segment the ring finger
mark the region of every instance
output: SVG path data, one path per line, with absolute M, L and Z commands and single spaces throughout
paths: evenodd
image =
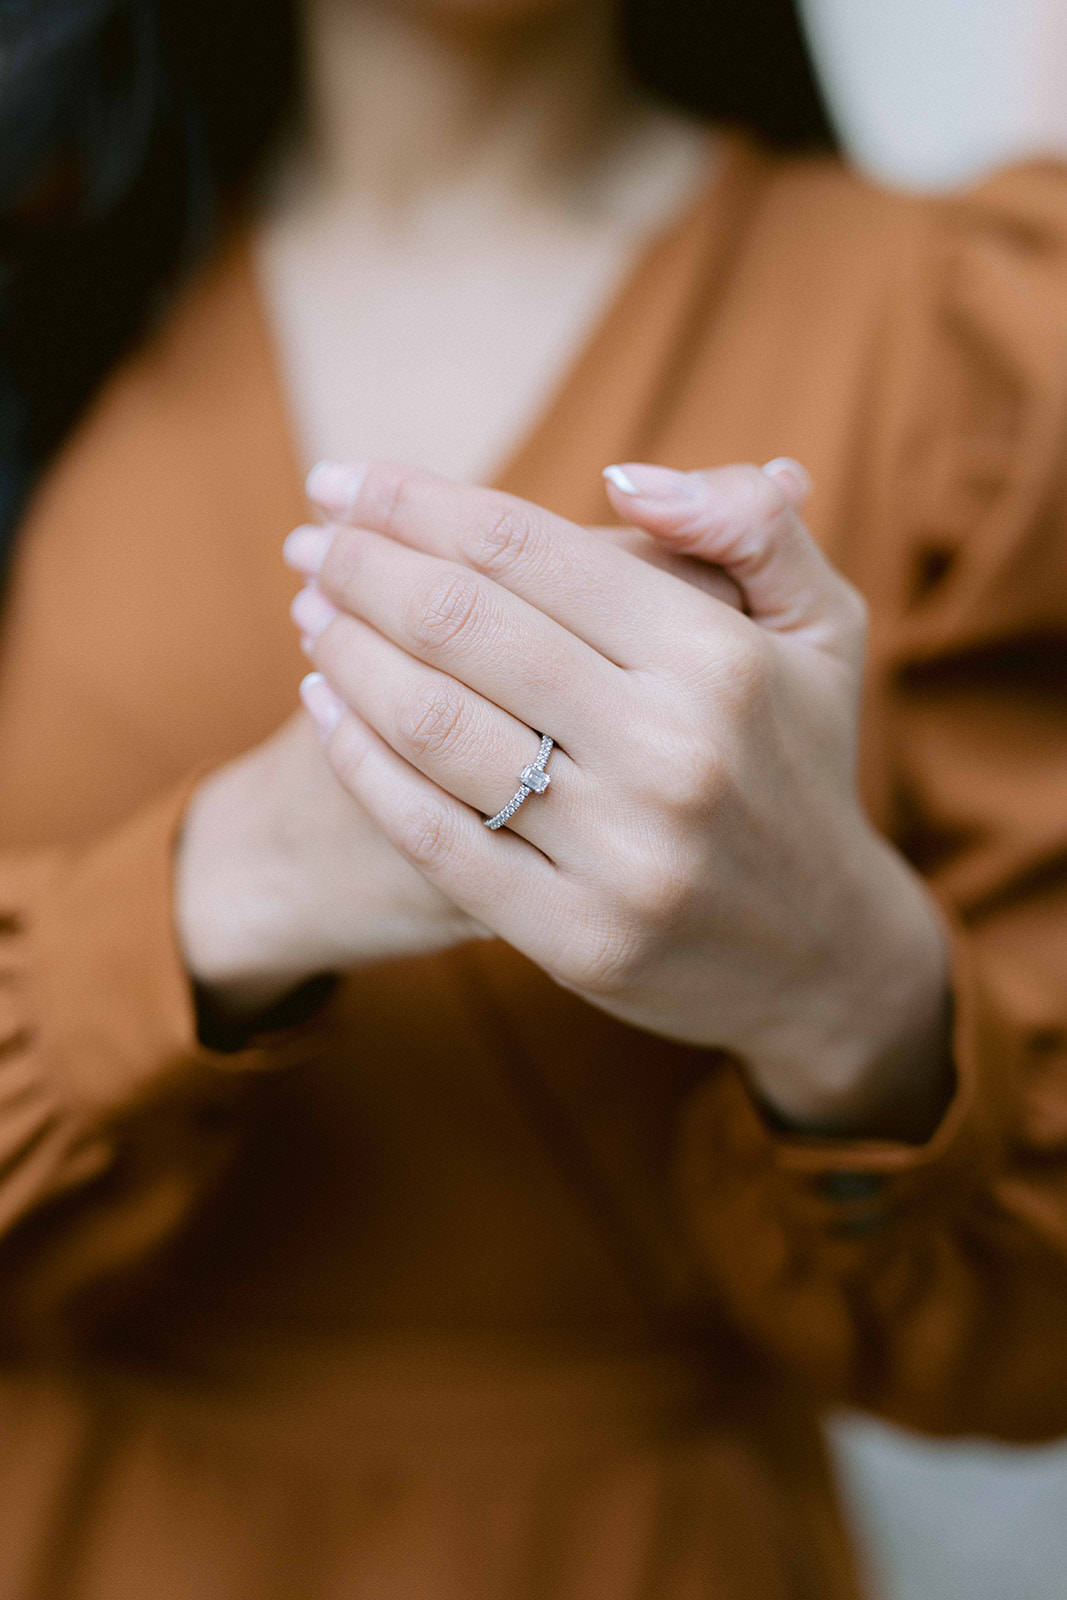
M 413 657 L 361 620 L 336 610 L 310 585 L 293 602 L 293 616 L 303 629 L 316 665 L 333 688 L 400 756 L 449 793 L 489 817 L 501 809 L 518 789 L 521 768 L 536 757 L 540 734 L 454 678 Z M 578 765 L 556 745 L 545 766 L 551 783 L 543 795 L 528 798 L 506 825 L 565 870 L 578 853 L 579 821 L 588 785 Z

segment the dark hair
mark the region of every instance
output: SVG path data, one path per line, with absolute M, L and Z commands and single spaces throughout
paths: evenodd
M 178 282 L 211 247 L 225 222 L 249 195 L 280 131 L 298 107 L 302 77 L 296 0 L 0 0 L 0 576 L 24 497 L 105 374 L 159 313 Z M 791 0 L 620 0 L 619 20 L 623 45 L 637 78 L 659 95 L 716 120 L 742 123 L 773 144 L 829 146 L 834 140 Z

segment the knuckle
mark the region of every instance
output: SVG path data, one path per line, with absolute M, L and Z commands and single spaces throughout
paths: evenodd
M 431 873 L 443 866 L 454 849 L 455 833 L 454 826 L 445 808 L 426 800 L 413 808 L 398 822 L 396 840 L 399 849 L 420 870 Z
M 775 660 L 769 638 L 757 627 L 749 625 L 733 631 L 731 636 L 718 642 L 714 667 L 714 685 L 720 704 L 735 712 L 741 710 L 758 711 L 764 708 L 774 678 Z
M 788 507 L 788 502 L 781 488 L 753 466 L 737 465 L 723 470 L 712 479 L 714 490 L 709 501 L 702 502 L 701 511 L 694 511 L 694 518 L 700 517 L 704 528 L 713 531 L 717 543 L 732 546 L 748 537 Z
M 694 527 L 718 554 L 731 565 L 751 575 L 758 571 L 769 559 L 794 516 L 793 508 L 782 486 L 753 466 L 739 466 L 728 470 L 722 485 L 722 493 L 705 513 L 700 528 Z
M 729 553 L 732 563 L 750 579 L 765 570 L 780 546 L 780 537 L 785 530 L 784 523 L 791 513 L 788 504 L 776 509 L 755 505 L 750 511 L 736 514 L 731 521 L 727 537 Z
M 539 542 L 539 529 L 535 518 L 520 506 L 505 503 L 471 540 L 470 557 L 479 569 L 488 572 L 507 571 L 527 562 Z
M 692 734 L 673 740 L 669 750 L 658 764 L 657 777 L 658 800 L 661 805 L 676 813 L 686 814 L 705 809 L 711 802 L 721 782 L 719 764 L 709 738 L 700 738 Z
M 688 812 L 695 808 L 702 808 L 721 783 L 719 755 L 711 728 L 699 708 L 686 716 L 660 717 L 642 729 L 640 742 L 643 753 L 639 795 L 661 824 L 665 812 Z
M 746 687 L 760 687 L 771 678 L 774 659 L 774 651 L 768 634 L 756 626 L 750 624 L 747 628 L 737 630 L 728 650 L 728 659 L 734 673 Z
M 696 505 L 675 525 L 674 532 L 683 547 L 690 542 L 710 545 L 716 552 L 723 551 L 727 545 L 733 524 L 733 512 L 728 502 L 722 497 L 713 499 L 710 503 L 702 502 Z
M 466 707 L 464 694 L 457 683 L 443 679 L 438 682 L 420 685 L 418 689 L 400 704 L 397 713 L 397 732 L 407 748 L 416 755 L 436 755 L 446 748 L 453 748 L 464 724 Z
M 691 899 L 692 887 L 689 877 L 677 860 L 646 859 L 632 867 L 628 873 L 624 891 L 631 918 L 642 931 L 645 945 L 650 946 L 677 926 Z
M 605 995 L 622 992 L 643 981 L 663 951 L 676 940 L 679 927 L 690 913 L 698 883 L 699 852 L 657 839 L 641 850 L 629 843 L 614 852 L 604 880 L 609 886 L 596 893 L 573 921 L 572 932 L 563 957 L 561 979 L 590 993 Z
M 409 625 L 411 636 L 416 645 L 429 649 L 437 649 L 452 643 L 459 637 L 476 631 L 481 607 L 481 588 L 474 574 L 456 570 L 435 578 L 414 593 L 410 605 Z
M 587 917 L 579 938 L 568 954 L 563 975 L 565 981 L 589 993 L 605 996 L 618 993 L 632 983 L 634 976 L 640 965 L 645 943 L 638 928 L 616 909 L 605 908 L 602 913 Z

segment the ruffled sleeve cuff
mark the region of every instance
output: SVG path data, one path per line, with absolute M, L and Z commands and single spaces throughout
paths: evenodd
M 698 1089 L 684 1122 L 681 1173 L 689 1211 L 702 1248 L 716 1258 L 718 1280 L 730 1298 L 763 1301 L 775 1282 L 783 1285 L 801 1257 L 805 1274 L 862 1270 L 865 1256 L 882 1257 L 911 1229 L 935 1230 L 994 1185 L 1016 1121 L 1025 1047 L 1020 1031 L 1005 1014 L 981 966 L 973 942 L 950 904 L 940 899 L 948 934 L 954 1001 L 953 1043 L 954 1091 L 936 1127 L 924 1142 L 915 1144 L 875 1138 L 835 1138 L 783 1131 L 772 1125 L 749 1090 L 740 1067 L 729 1059 Z
M 254 1032 L 203 1042 L 197 996 L 182 959 L 174 916 L 174 857 L 186 805 L 204 773 L 199 767 L 118 828 L 66 857 L 26 864 L 31 899 L 23 911 L 14 908 L 26 942 L 24 969 L 26 1022 L 37 1034 L 41 1054 L 81 1109 L 100 1112 L 131 1106 L 161 1090 L 173 1091 L 176 1080 L 207 1085 L 213 1077 L 279 1069 L 307 1059 L 323 1047 L 331 1027 L 333 980 L 324 979 L 265 1016 Z

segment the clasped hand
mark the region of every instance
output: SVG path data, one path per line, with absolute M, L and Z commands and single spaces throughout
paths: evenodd
M 512 496 L 385 463 L 317 468 L 309 487 L 329 521 L 293 530 L 285 559 L 310 579 L 292 609 L 316 669 L 301 689 L 336 774 L 402 856 L 479 925 L 516 947 L 560 984 L 635 1026 L 693 1045 L 727 1049 L 741 1060 L 757 1092 L 782 1116 L 829 1131 L 904 1132 L 923 1122 L 944 1093 L 947 995 L 945 943 L 939 915 L 920 880 L 863 816 L 854 775 L 866 622 L 861 596 L 828 562 L 800 519 L 809 486 L 797 463 L 687 473 L 629 464 L 607 489 L 619 514 L 654 539 L 662 561 Z M 482 826 L 510 797 L 542 731 L 552 735 L 551 784 L 496 832 Z

